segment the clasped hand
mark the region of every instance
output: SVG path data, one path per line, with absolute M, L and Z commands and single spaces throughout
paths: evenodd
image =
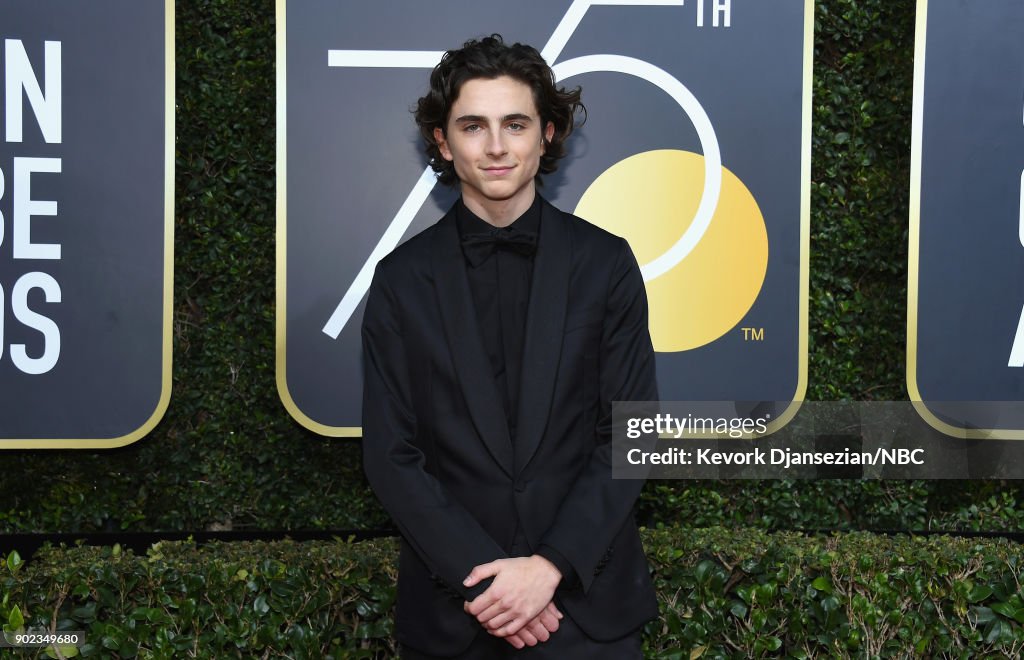
M 487 578 L 494 577 L 491 585 L 472 601 L 465 603 L 464 610 L 478 620 L 490 634 L 504 638 L 515 647 L 533 646 L 548 639 L 558 628 L 562 614 L 553 603 L 552 596 L 562 577 L 560 571 L 548 560 L 538 555 L 501 559 L 474 567 L 464 582 L 465 587 L 472 587 Z

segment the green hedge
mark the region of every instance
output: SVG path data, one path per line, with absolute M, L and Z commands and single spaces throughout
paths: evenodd
M 174 370 L 172 400 L 165 418 L 147 438 L 126 448 L 109 451 L 0 451 L 0 532 L 120 530 L 283 529 L 344 529 L 380 527 L 388 522 L 361 477 L 359 442 L 320 438 L 293 423 L 278 400 L 274 372 L 275 154 L 274 3 L 270 0 L 181 0 L 177 1 Z M 813 123 L 809 399 L 895 399 L 904 398 L 905 272 L 914 3 L 879 0 L 820 0 L 816 3 Z M 856 527 L 1021 529 L 1018 485 L 768 482 L 660 484 L 645 490 L 644 513 L 649 522 L 683 520 L 778 527 Z
M 821 536 L 766 532 L 756 529 L 665 529 L 643 533 L 662 607 L 660 617 L 645 628 L 645 658 L 860 657 L 1016 657 L 1024 646 L 1020 546 L 1001 540 L 887 537 L 861 533 Z M 50 548 L 21 566 L 9 555 L 0 616 L 7 623 L 86 632 L 87 643 L 79 649 L 81 657 L 140 658 L 201 657 L 394 658 L 391 617 L 394 600 L 396 545 L 393 539 L 352 544 L 346 542 L 194 544 L 182 542 L 159 543 L 143 557 L 115 548 Z

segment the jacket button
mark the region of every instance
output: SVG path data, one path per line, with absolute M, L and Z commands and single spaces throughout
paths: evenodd
M 521 481 L 516 481 L 514 488 L 515 492 L 522 493 L 526 491 L 526 486 L 525 482 Z

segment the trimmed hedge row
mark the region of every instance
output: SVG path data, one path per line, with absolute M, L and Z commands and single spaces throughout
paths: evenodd
M 1003 540 L 891 537 L 854 533 L 825 537 L 756 530 L 666 528 L 643 533 L 659 595 L 661 615 L 644 630 L 645 658 L 855 657 L 1015 657 L 1024 646 L 1021 547 Z M 108 547 L 49 548 L 25 564 L 8 555 L 0 614 L 4 622 L 58 630 L 85 630 L 88 642 L 77 650 L 81 657 L 142 658 L 199 657 L 394 658 L 391 615 L 394 598 L 396 543 L 391 539 L 352 544 L 347 542 L 193 544 L 185 542 L 159 542 L 143 557 Z

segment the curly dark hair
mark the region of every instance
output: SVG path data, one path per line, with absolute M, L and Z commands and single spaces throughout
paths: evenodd
M 518 43 L 506 45 L 499 33 L 478 40 L 468 40 L 461 49 L 447 51 L 430 75 L 430 90 L 418 100 L 414 111 L 416 123 L 425 142 L 425 150 L 440 182 L 450 186 L 458 180 L 453 163 L 443 159 L 434 135 L 435 128 L 440 128 L 445 134 L 451 108 L 457 99 L 463 84 L 472 79 L 495 79 L 502 76 L 507 76 L 530 86 L 543 128 L 550 121 L 554 127 L 553 139 L 546 142 L 536 179 L 540 184 L 540 175 L 557 171 L 557 161 L 565 155 L 565 142 L 576 126 L 582 124 L 586 117 L 586 111 L 581 101 L 581 88 L 570 90 L 556 87 L 553 72 L 537 50 L 528 45 Z M 580 121 L 576 121 L 577 112 L 582 114 Z

